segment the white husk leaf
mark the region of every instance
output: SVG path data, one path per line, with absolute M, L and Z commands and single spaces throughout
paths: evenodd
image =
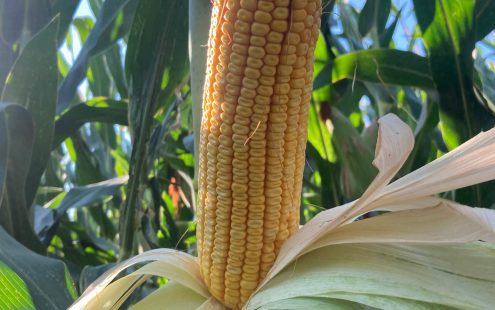
M 449 243 L 465 243 L 480 240 L 492 240 L 495 235 L 495 227 L 489 221 L 489 216 L 483 217 L 490 210 L 472 208 L 453 203 L 447 200 L 438 199 L 438 204 L 425 208 L 392 212 L 379 216 L 351 223 L 340 227 L 325 235 L 312 245 L 306 252 L 326 246 L 335 244 L 352 243 L 428 243 L 434 244 Z M 493 211 L 491 213 L 493 220 Z
M 97 298 L 90 300 L 84 309 L 100 309 L 104 310 L 111 309 L 118 309 L 132 293 L 136 289 L 144 283 L 150 276 L 128 275 L 111 283 L 103 290 L 97 296 Z
M 182 252 L 170 249 L 159 249 L 146 252 L 136 256 L 118 265 L 101 276 L 90 286 L 69 309 L 99 309 L 105 305 L 105 307 L 113 307 L 112 302 L 118 300 L 127 290 L 135 279 L 143 274 L 151 274 L 166 277 L 179 283 L 205 297 L 209 299 L 210 295 L 200 275 L 199 266 L 195 257 Z M 120 279 L 121 290 L 108 289 L 107 287 L 114 278 L 122 271 L 134 265 L 151 261 L 160 262 L 161 264 L 158 270 L 155 265 L 147 265 L 130 275 Z
M 342 206 L 321 212 L 285 243 L 272 269 L 248 302 L 247 309 L 363 309 L 360 304 L 385 309 L 434 309 L 454 307 L 466 309 L 487 309 L 495 303 L 495 248 L 480 243 L 472 244 L 478 240 L 495 243 L 495 212 L 491 210 L 472 208 L 432 196 L 437 193 L 471 185 L 495 178 L 495 129 L 482 133 L 448 154 L 388 185 L 406 160 L 413 147 L 414 137 L 409 127 L 393 114 L 381 117 L 374 164 L 379 170 L 378 175 L 360 199 Z M 160 307 L 169 301 L 190 296 L 197 309 L 225 309 L 222 305 L 209 294 L 201 278 L 197 260 L 191 256 L 172 250 L 163 249 L 144 253 L 123 263 L 101 277 L 84 293 L 71 309 L 95 309 L 120 305 L 130 294 L 140 281 L 154 275 L 172 279 L 173 286 L 167 284 L 136 305 L 136 309 Z M 135 264 L 154 261 L 131 274 L 110 284 L 121 271 Z M 356 217 L 373 210 L 392 211 L 379 216 L 355 222 Z

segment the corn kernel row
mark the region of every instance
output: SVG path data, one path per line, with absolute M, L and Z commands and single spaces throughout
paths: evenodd
M 214 4 L 211 24 L 200 142 L 199 204 L 197 228 L 198 252 L 202 274 L 212 294 L 231 308 L 241 308 L 271 267 L 284 241 L 298 229 L 300 196 L 305 156 L 308 111 L 312 85 L 314 47 L 318 34 L 322 0 L 216 0 Z

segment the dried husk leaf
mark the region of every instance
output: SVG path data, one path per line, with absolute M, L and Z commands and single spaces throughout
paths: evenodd
M 439 203 L 430 207 L 393 212 L 341 226 L 318 240 L 306 252 L 334 244 L 355 243 L 420 243 L 425 244 L 466 243 L 479 240 L 490 241 L 495 241 L 495 226 L 493 221 L 495 214 L 492 210 L 476 209 L 460 205 L 447 200 L 438 199 Z
M 210 295 L 200 275 L 199 266 L 195 257 L 182 252 L 170 249 L 156 249 L 138 255 L 118 265 L 101 276 L 89 287 L 71 307 L 70 309 L 101 309 L 98 307 L 119 299 L 126 292 L 125 288 L 129 288 L 135 279 L 145 274 L 159 275 L 175 281 L 203 296 L 208 299 Z M 110 293 L 103 292 L 107 287 L 118 274 L 124 270 L 134 265 L 141 263 L 152 261 L 158 262 L 162 264 L 146 265 L 135 272 L 134 274 L 124 277 L 120 283 L 121 290 L 111 289 Z
M 148 280 L 150 276 L 128 275 L 111 283 L 103 290 L 96 296 L 98 297 L 91 300 L 85 305 L 84 309 L 100 309 L 104 310 L 111 309 L 119 309 L 122 304 L 126 301 L 129 296 L 147 280 Z

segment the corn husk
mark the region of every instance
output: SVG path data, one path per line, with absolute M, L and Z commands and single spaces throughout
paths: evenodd
M 373 163 L 380 171 L 361 198 L 345 205 L 321 212 L 285 243 L 273 267 L 247 303 L 244 309 L 359 309 L 369 307 L 384 309 L 491 309 L 495 303 L 495 211 L 469 207 L 433 196 L 439 193 L 495 179 L 495 129 L 480 134 L 446 155 L 395 181 L 390 183 L 405 162 L 413 147 L 414 137 L 409 127 L 394 115 L 390 114 L 380 119 L 377 146 Z M 210 295 L 201 279 L 196 259 L 186 254 L 171 250 L 156 250 L 139 255 L 120 265 L 99 279 L 81 296 L 71 309 L 111 309 L 120 306 L 135 288 L 153 274 L 173 280 L 135 305 L 136 309 L 160 308 L 170 302 L 180 308 L 219 309 L 225 308 Z M 132 273 L 110 284 L 117 274 L 128 267 L 146 261 L 154 261 Z M 381 215 L 356 222 L 359 216 L 373 210 L 389 211 Z

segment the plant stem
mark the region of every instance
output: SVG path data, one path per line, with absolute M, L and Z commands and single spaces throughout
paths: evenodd
M 148 144 L 150 137 L 151 130 L 153 122 L 153 100 L 152 102 L 153 91 L 147 91 L 143 102 L 145 107 L 140 122 L 141 124 L 138 131 L 138 137 L 134 139 L 131 158 L 131 163 L 135 163 L 130 166 L 129 180 L 126 193 L 126 199 L 121 211 L 120 248 L 119 260 L 122 261 L 132 256 L 133 250 L 135 227 L 135 218 L 136 210 L 140 202 L 140 198 L 142 194 L 142 183 L 147 171 L 147 166 Z M 157 73 L 155 71 L 153 75 Z
M 131 105 L 137 105 L 144 106 L 143 112 L 139 114 L 138 124 L 137 122 L 133 132 L 137 135 L 133 141 L 133 145 L 131 157 L 131 163 L 125 202 L 121 209 L 120 246 L 120 250 L 119 261 L 127 259 L 133 254 L 136 217 L 135 219 L 136 210 L 141 200 L 140 198 L 144 189 L 144 180 L 148 171 L 147 164 L 149 141 L 151 137 L 151 131 L 154 119 L 153 116 L 155 109 L 155 103 L 160 89 L 161 77 L 163 74 L 163 66 L 160 65 L 161 57 L 156 57 L 147 78 L 148 82 L 141 94 L 137 94 L 134 98 L 131 94 Z M 156 50 L 163 49 L 164 38 L 160 38 L 160 43 Z

